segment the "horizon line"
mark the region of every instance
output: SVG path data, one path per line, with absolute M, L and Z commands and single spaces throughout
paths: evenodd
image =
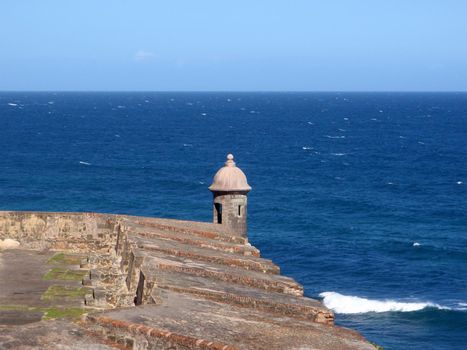
M 25 93 L 23 92 L 32 93 L 467 93 L 467 90 L 106 90 L 102 89 L 94 90 L 81 90 L 66 89 L 62 90 L 0 90 L 0 93 Z

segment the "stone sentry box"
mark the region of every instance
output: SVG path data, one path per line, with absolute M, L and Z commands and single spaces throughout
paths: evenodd
M 209 188 L 213 194 L 213 223 L 220 224 L 226 226 L 243 238 L 247 236 L 247 195 L 251 188 L 248 184 L 246 176 L 241 169 L 236 166 L 233 155 L 229 154 L 224 166 L 215 174 L 213 182 Z

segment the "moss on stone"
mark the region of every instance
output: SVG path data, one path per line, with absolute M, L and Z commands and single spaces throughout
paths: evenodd
M 41 299 L 43 300 L 66 299 L 74 299 L 83 298 L 86 294 L 90 293 L 90 289 L 82 287 L 74 287 L 58 285 L 52 285 L 42 294 Z
M 37 308 L 33 307 L 29 307 L 24 305 L 0 305 L 0 311 L 37 311 Z
M 89 272 L 85 270 L 76 270 L 61 268 L 53 268 L 47 272 L 43 277 L 44 280 L 69 280 L 78 281 L 82 280 L 84 276 Z
M 68 308 L 58 307 L 35 307 L 20 305 L 0 305 L 0 311 L 9 311 L 39 313 L 43 313 L 42 319 L 46 320 L 53 319 L 62 318 L 66 318 L 73 319 L 78 318 L 84 314 L 92 311 L 92 309 L 88 309 L 73 307 Z
M 77 255 L 73 255 L 62 253 L 57 253 L 47 261 L 48 264 L 57 265 L 80 265 L 81 261 L 84 257 L 84 256 Z
M 88 310 L 81 308 L 46 308 L 48 309 L 44 309 L 44 313 L 43 318 L 45 320 L 49 319 L 64 318 L 78 318 L 87 312 L 88 312 Z

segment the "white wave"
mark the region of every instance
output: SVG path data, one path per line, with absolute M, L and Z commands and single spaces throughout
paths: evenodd
M 464 183 L 461 181 L 457 181 L 458 186 L 459 185 L 462 185 Z
M 413 245 L 415 247 L 422 245 L 418 242 L 414 242 Z
M 92 164 L 87 162 L 81 161 L 79 161 L 79 164 L 86 165 L 88 166 Z
M 347 136 L 341 135 L 343 136 L 336 136 L 324 135 L 324 137 L 332 139 L 342 139 L 346 137 Z
M 347 154 L 345 153 L 331 153 L 331 155 L 336 156 L 343 156 Z
M 450 309 L 431 302 L 403 302 L 392 300 L 374 300 L 353 296 L 344 295 L 334 292 L 324 292 L 319 294 L 323 298 L 323 302 L 326 307 L 337 313 L 346 314 L 355 314 L 373 312 L 379 313 L 384 312 L 409 312 L 421 310 L 425 308 L 430 307 L 441 309 Z
M 303 146 L 302 149 L 305 150 L 309 150 L 313 149 L 313 147 L 307 146 Z
M 8 103 L 9 106 L 18 106 L 18 104 L 14 103 Z

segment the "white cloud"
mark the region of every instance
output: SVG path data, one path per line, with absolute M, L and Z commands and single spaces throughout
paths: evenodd
M 135 54 L 134 56 L 134 60 L 138 62 L 147 61 L 155 59 L 157 56 L 157 55 L 151 52 L 143 50 L 138 50 Z

